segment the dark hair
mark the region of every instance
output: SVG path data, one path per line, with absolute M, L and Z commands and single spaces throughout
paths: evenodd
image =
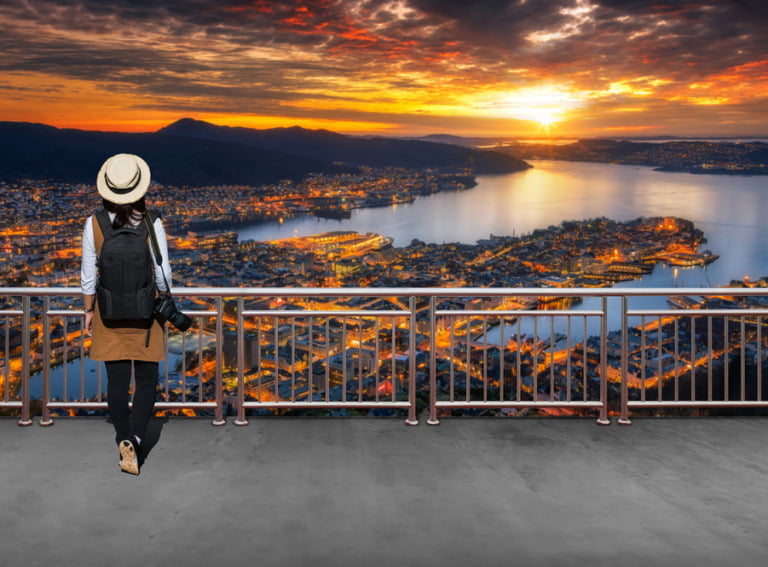
M 130 204 L 117 204 L 105 199 L 103 201 L 103 205 L 106 210 L 116 214 L 115 218 L 113 222 L 113 228 L 121 228 L 133 220 L 140 221 L 142 216 L 146 211 L 146 206 L 144 197 L 135 202 Z

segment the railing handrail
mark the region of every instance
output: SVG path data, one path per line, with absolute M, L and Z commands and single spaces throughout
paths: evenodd
M 659 296 L 709 296 L 713 295 L 746 296 L 768 295 L 768 288 L 736 288 L 720 287 L 698 288 L 666 288 L 564 287 L 484 287 L 446 288 L 424 287 L 374 287 L 366 288 L 354 287 L 330 288 L 308 287 L 172 287 L 172 294 L 185 296 L 224 297 L 278 297 L 282 296 L 303 297 L 388 296 L 461 297 L 534 296 L 624 297 Z M 61 296 L 82 295 L 81 287 L 0 287 L 0 296 Z
M 669 308 L 647 309 L 629 309 L 629 299 L 636 297 L 661 297 L 690 296 L 702 298 L 713 297 L 768 297 L 768 288 L 743 288 L 721 287 L 697 288 L 620 288 L 592 287 L 480 288 L 476 287 L 452 288 L 418 287 L 356 288 L 232 287 L 177 287 L 172 290 L 176 296 L 189 298 L 200 297 L 215 299 L 215 308 L 205 305 L 203 309 L 184 308 L 185 313 L 199 320 L 199 345 L 203 345 L 203 319 L 208 318 L 216 324 L 213 335 L 208 328 L 208 335 L 215 336 L 215 372 L 216 402 L 202 401 L 202 374 L 199 388 L 200 398 L 196 401 L 164 401 L 165 407 L 208 408 L 215 404 L 219 423 L 224 401 L 222 378 L 222 360 L 224 356 L 224 319 L 231 323 L 233 314 L 237 320 L 237 354 L 238 390 L 235 403 L 239 405 L 237 422 L 246 423 L 244 408 L 305 408 L 310 407 L 409 408 L 409 422 L 414 423 L 415 402 L 416 360 L 418 355 L 429 355 L 429 367 L 420 374 L 429 373 L 430 415 L 429 423 L 437 423 L 437 409 L 466 408 L 548 408 L 553 407 L 598 408 L 601 414 L 600 423 L 607 423 L 608 391 L 607 373 L 620 374 L 621 391 L 620 395 L 621 417 L 618 423 L 628 423 L 628 409 L 632 407 L 669 407 L 682 408 L 718 406 L 727 407 L 766 407 L 768 401 L 762 399 L 761 385 L 763 349 L 762 345 L 763 317 L 768 317 L 768 305 L 762 303 L 748 310 L 743 303 L 734 304 L 733 310 L 718 303 L 710 307 L 673 309 Z M 293 334 L 289 338 L 294 358 L 290 368 L 296 368 L 296 349 L 308 349 L 310 366 L 318 359 L 312 355 L 325 347 L 324 364 L 329 364 L 340 354 L 349 350 L 358 362 L 347 362 L 347 355 L 342 356 L 340 363 L 344 393 L 341 403 L 327 398 L 329 385 L 326 368 L 324 400 L 313 398 L 311 391 L 309 401 L 293 397 L 288 402 L 277 398 L 282 373 L 286 373 L 284 359 L 278 358 L 277 350 L 279 329 L 276 320 L 306 317 L 310 320 L 336 319 L 344 325 L 343 336 L 352 335 L 358 330 L 346 332 L 347 319 L 359 318 L 360 340 L 355 348 L 355 342 L 335 339 L 334 348 L 309 336 L 309 347 Z M 51 308 L 51 297 L 70 298 L 83 295 L 80 287 L 0 287 L 0 297 L 21 298 L 21 308 L 8 308 L 0 311 L 0 317 L 5 317 L 5 328 L 9 327 L 9 319 L 17 317 L 20 321 L 22 355 L 21 360 L 21 399 L 9 399 L 6 387 L 4 399 L 0 399 L 0 407 L 22 408 L 22 423 L 29 423 L 30 394 L 29 378 L 31 359 L 32 317 L 42 317 L 45 323 L 42 335 L 43 347 L 43 364 L 50 365 L 51 358 L 63 355 L 66 362 L 68 345 L 66 335 L 61 345 L 50 335 L 50 318 L 82 317 L 85 311 L 74 308 Z M 377 331 L 380 319 L 391 326 L 391 346 L 382 342 L 384 349 L 391 349 L 392 366 L 390 380 L 391 400 L 380 403 L 378 392 L 375 403 L 362 398 L 364 360 L 362 344 L 363 321 L 375 318 Z M 245 397 L 246 384 L 243 375 L 245 340 L 253 341 L 251 334 L 246 340 L 244 320 L 276 318 L 268 324 L 264 333 L 269 342 L 274 336 L 274 352 L 262 358 L 271 365 L 257 372 L 259 392 L 262 387 L 262 378 L 274 391 L 276 398 L 266 401 L 259 396 L 257 401 L 248 401 Z M 730 355 L 741 353 L 743 360 L 747 344 L 756 354 L 751 354 L 758 362 L 758 400 L 745 400 L 744 359 L 741 365 L 740 399 L 729 399 L 727 391 L 724 400 L 712 399 L 712 364 L 715 359 L 720 366 L 727 364 Z M 525 317 L 533 321 L 533 336 L 520 335 L 519 326 L 514 344 L 519 346 L 500 348 L 501 357 L 496 359 L 501 378 L 493 387 L 501 389 L 502 397 L 498 400 L 491 400 L 488 393 L 489 365 L 487 343 L 477 338 L 477 322 L 482 320 L 483 338 L 490 318 L 505 325 L 510 318 L 520 320 Z M 543 310 L 533 309 L 529 302 L 522 303 L 519 309 L 511 309 L 505 304 L 498 304 L 499 309 L 466 303 L 453 309 L 442 304 L 439 300 L 445 298 L 483 299 L 504 297 L 513 298 L 527 297 L 536 298 L 597 298 L 602 300 L 602 308 L 578 310 L 552 305 L 555 309 Z M 379 309 L 362 306 L 341 306 L 337 309 L 318 305 L 318 309 L 298 305 L 296 309 L 285 309 L 280 305 L 247 310 L 245 300 L 259 298 L 352 298 L 356 297 L 379 298 L 396 298 L 400 301 L 395 305 L 384 305 Z M 559 378 L 554 369 L 564 355 L 555 348 L 555 334 L 554 327 L 556 318 L 568 322 L 567 346 L 557 348 L 575 350 L 571 335 L 571 320 L 579 318 L 583 320 L 584 334 L 582 352 L 575 353 L 576 358 L 572 360 L 568 350 L 563 350 L 566 360 L 558 371 L 567 373 L 567 400 L 556 399 L 554 385 Z M 690 361 L 687 370 L 691 372 L 691 382 L 696 383 L 696 366 L 701 361 L 692 359 L 703 348 L 707 348 L 709 390 L 708 399 L 678 398 L 677 383 L 681 370 L 677 363 L 686 362 L 690 350 Z M 395 318 L 409 318 L 401 327 L 410 331 L 409 347 L 396 354 L 408 357 L 405 387 L 408 393 L 408 401 L 396 400 L 394 395 L 395 363 Z M 525 343 L 529 341 L 533 345 L 534 367 L 542 365 L 545 370 L 535 369 L 533 375 L 532 398 L 524 399 L 520 397 L 520 383 L 526 375 L 521 374 L 521 350 L 528 348 Z M 443 362 L 450 361 L 450 400 L 438 399 L 434 394 L 438 386 L 435 379 L 437 364 L 436 353 L 439 349 Z M 44 388 L 43 415 L 47 416 L 51 408 L 104 407 L 104 402 L 85 399 L 81 396 L 80 401 L 56 401 L 48 399 L 49 393 Z M 613 361 L 609 368 L 606 360 L 609 345 L 612 350 L 612 360 L 616 358 L 616 334 L 609 339 L 606 326 L 609 315 L 621 314 L 620 367 Z M 675 388 L 675 401 L 663 400 L 661 388 L 668 373 L 665 369 L 671 348 L 668 344 L 674 345 L 675 366 L 674 370 Z M 693 334 L 682 339 L 677 334 L 677 324 L 684 318 L 690 318 L 690 328 L 706 331 L 708 344 L 703 347 Z M 516 365 L 514 377 L 517 382 L 517 393 L 515 399 L 503 399 L 504 383 L 504 364 L 512 377 L 510 366 Z M 628 392 L 629 380 L 638 380 L 636 375 L 629 376 L 638 367 L 643 390 L 641 401 L 631 401 Z M 580 400 L 571 397 L 571 372 L 577 367 L 583 382 L 584 399 Z M 347 374 L 349 370 L 360 373 L 357 378 L 358 398 L 350 403 L 346 391 L 348 383 Z M 600 379 L 599 400 L 586 400 L 587 372 L 592 372 L 589 379 Z M 675 334 L 664 339 L 661 332 L 655 335 L 645 334 L 654 330 L 640 327 L 655 325 L 660 331 L 670 318 L 674 318 Z M 483 400 L 469 400 L 470 387 L 477 387 L 477 377 L 471 372 L 482 372 Z M 713 352 L 712 320 L 717 317 L 725 318 L 725 334 L 718 326 L 715 330 L 715 340 L 725 344 L 724 348 L 716 344 L 719 351 Z M 587 347 L 587 319 L 592 322 L 598 318 L 601 329 L 599 335 L 593 332 L 588 338 L 599 340 L 599 348 L 596 341 L 591 341 L 591 352 Z M 630 339 L 630 330 L 642 337 L 641 347 L 643 355 L 654 361 L 652 365 L 643 358 L 637 357 L 635 346 L 630 353 L 629 342 L 637 343 L 637 338 Z M 647 387 L 656 389 L 657 400 L 646 400 L 647 373 L 653 378 L 655 372 L 659 384 Z M 2 372 L 7 379 L 10 366 L 9 334 L 5 333 L 5 360 Z M 423 342 L 416 349 L 414 337 L 418 334 L 429 335 L 429 345 L 426 349 Z M 237 299 L 236 311 L 224 311 L 224 298 Z M 450 343 L 435 341 L 438 331 L 443 332 L 450 328 Z M 548 326 L 551 336 L 545 341 L 538 335 L 537 326 Z M 36 297 L 43 298 L 43 314 L 29 300 Z M 466 389 L 466 399 L 454 398 L 454 390 Z M 377 337 L 375 350 L 376 364 L 381 364 L 379 341 Z M 516 353 L 516 362 L 503 361 L 505 354 Z M 202 373 L 203 347 L 198 347 L 198 361 Z M 631 329 L 629 319 L 642 321 L 642 326 Z M 709 329 L 703 329 L 704 324 L 695 322 L 709 316 Z M 550 386 L 549 393 L 536 389 L 548 382 Z M 44 381 L 47 388 L 50 368 L 46 366 Z M 621 306 L 613 302 L 608 302 L 608 298 L 621 298 Z M 460 346 L 464 351 L 463 359 L 456 356 Z M 310 387 L 319 385 L 310 377 L 308 382 Z M 728 371 L 725 367 L 725 387 L 728 387 Z M 727 325 L 740 317 L 740 326 L 735 324 Z M 307 360 L 298 365 L 306 371 Z M 722 336 L 740 332 L 738 337 Z M 80 357 L 85 352 L 80 344 Z M 378 386 L 378 370 L 376 370 L 376 386 Z M 181 335 L 184 342 L 188 335 Z M 425 324 L 424 315 L 429 315 Z M 66 384 L 66 373 L 62 381 Z M 15 343 L 14 352 L 19 347 Z M 37 362 L 41 360 L 37 352 Z M 315 371 L 310 367 L 310 375 Z M 304 324 L 298 321 L 299 328 Z M 374 347 L 366 346 L 367 351 Z M 500 337 L 505 338 L 502 330 Z

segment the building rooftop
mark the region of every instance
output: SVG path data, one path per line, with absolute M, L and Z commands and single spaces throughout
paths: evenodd
M 149 442 L 155 444 L 139 477 L 119 473 L 112 426 L 102 418 L 58 418 L 53 427 L 18 427 L 15 418 L 0 418 L 0 556 L 4 565 L 215 565 L 402 566 L 533 565 L 537 566 L 622 565 L 763 566 L 768 558 L 768 452 L 765 447 L 768 418 L 634 418 L 632 426 L 599 426 L 590 418 L 448 418 L 438 426 L 407 427 L 399 418 L 286 418 L 250 418 L 250 425 L 213 427 L 205 418 L 154 419 Z

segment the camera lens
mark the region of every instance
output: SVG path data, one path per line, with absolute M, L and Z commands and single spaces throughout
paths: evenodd
M 175 308 L 173 313 L 168 319 L 177 329 L 183 332 L 187 330 L 192 324 L 192 319 L 190 318 L 180 311 Z
M 187 330 L 192 325 L 192 320 L 180 311 L 177 308 L 173 299 L 170 295 L 162 295 L 157 298 L 155 308 L 155 317 L 162 326 L 167 321 L 179 330 L 183 332 Z

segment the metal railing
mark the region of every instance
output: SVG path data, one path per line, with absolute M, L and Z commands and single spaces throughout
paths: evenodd
M 167 360 L 162 362 L 158 411 L 205 413 L 219 426 L 229 414 L 239 426 L 247 424 L 249 415 L 262 413 L 323 412 L 404 415 L 406 424 L 417 424 L 421 410 L 431 425 L 446 415 L 483 413 L 524 414 L 529 412 L 591 416 L 604 425 L 617 415 L 619 424 L 650 411 L 683 415 L 720 409 L 768 408 L 762 364 L 768 356 L 763 328 L 768 311 L 768 288 L 659 289 L 620 288 L 181 288 L 173 290 L 184 312 L 196 322 L 185 334 L 166 327 Z M 79 288 L 0 288 L 3 357 L 0 372 L 0 412 L 17 414 L 23 426 L 39 415 L 41 425 L 51 425 L 54 416 L 106 410 L 106 383 L 101 364 L 88 360 L 89 339 L 84 330 Z M 651 310 L 644 303 L 655 297 Z
M 377 309 L 339 305 L 339 300 L 353 298 L 357 304 L 363 299 L 384 298 L 392 295 L 395 290 L 303 289 L 251 290 L 240 291 L 237 302 L 237 424 L 247 424 L 246 410 L 267 408 L 297 410 L 351 409 L 408 410 L 407 424 L 417 424 L 414 362 L 416 353 L 414 334 L 416 311 L 412 290 L 398 290 L 395 296 L 407 302 L 407 307 L 392 309 L 388 300 Z M 246 299 L 270 298 L 279 305 L 279 309 L 247 309 Z M 397 339 L 398 320 L 403 320 L 410 331 L 407 345 L 398 347 Z M 246 340 L 246 322 L 251 322 L 252 341 Z M 408 361 L 407 372 L 397 363 L 400 356 Z M 323 298 L 320 305 L 307 305 L 307 300 Z M 289 299 L 303 300 L 295 311 Z M 264 346 L 272 347 L 271 356 L 263 356 Z M 255 351 L 255 356 L 246 362 L 246 353 Z M 251 341 L 255 349 L 246 348 Z
M 685 411 L 727 408 L 742 410 L 748 408 L 768 408 L 765 391 L 763 365 L 768 356 L 765 340 L 768 336 L 763 330 L 768 321 L 768 294 L 766 288 L 720 288 L 715 289 L 661 290 L 657 289 L 637 290 L 622 297 L 621 376 L 621 408 L 619 423 L 629 423 L 629 410 L 657 409 Z M 630 297 L 653 297 L 682 298 L 678 309 L 631 309 L 628 304 Z M 690 296 L 697 296 L 702 301 L 690 302 Z
M 598 321 L 600 345 L 605 342 L 607 319 L 607 296 L 600 297 L 600 309 L 575 311 L 562 308 L 587 292 L 583 290 L 483 290 L 483 298 L 492 308 L 476 309 L 474 305 L 442 306 L 438 302 L 454 295 L 464 295 L 467 290 L 450 290 L 431 296 L 430 313 L 431 319 L 430 410 L 429 423 L 437 424 L 439 410 L 488 408 L 509 409 L 565 409 L 574 410 L 593 409 L 599 411 L 598 424 L 609 424 L 608 413 L 605 351 L 597 355 L 598 362 L 590 368 L 587 323 L 591 318 Z M 499 328 L 498 343 L 488 341 L 489 323 Z M 582 341 L 574 341 L 574 321 L 582 321 Z M 448 366 L 443 381 L 437 371 L 439 356 Z M 566 333 L 560 339 L 556 330 L 556 320 L 564 321 Z M 531 322 L 529 333 L 522 333 L 524 321 Z M 590 388 L 593 379 L 599 384 L 599 388 Z M 541 327 L 548 323 L 549 331 Z
M 0 315 L 3 319 L 3 350 L 4 354 L 3 361 L 1 389 L 0 409 L 13 408 L 20 409 L 20 425 L 27 425 L 31 424 L 29 408 L 30 342 L 30 316 L 31 312 L 29 295 L 21 295 L 19 301 L 20 305 L 15 309 L 0 309 Z M 12 320 L 18 320 L 18 326 L 11 327 Z M 18 349 L 18 359 L 12 356 Z

